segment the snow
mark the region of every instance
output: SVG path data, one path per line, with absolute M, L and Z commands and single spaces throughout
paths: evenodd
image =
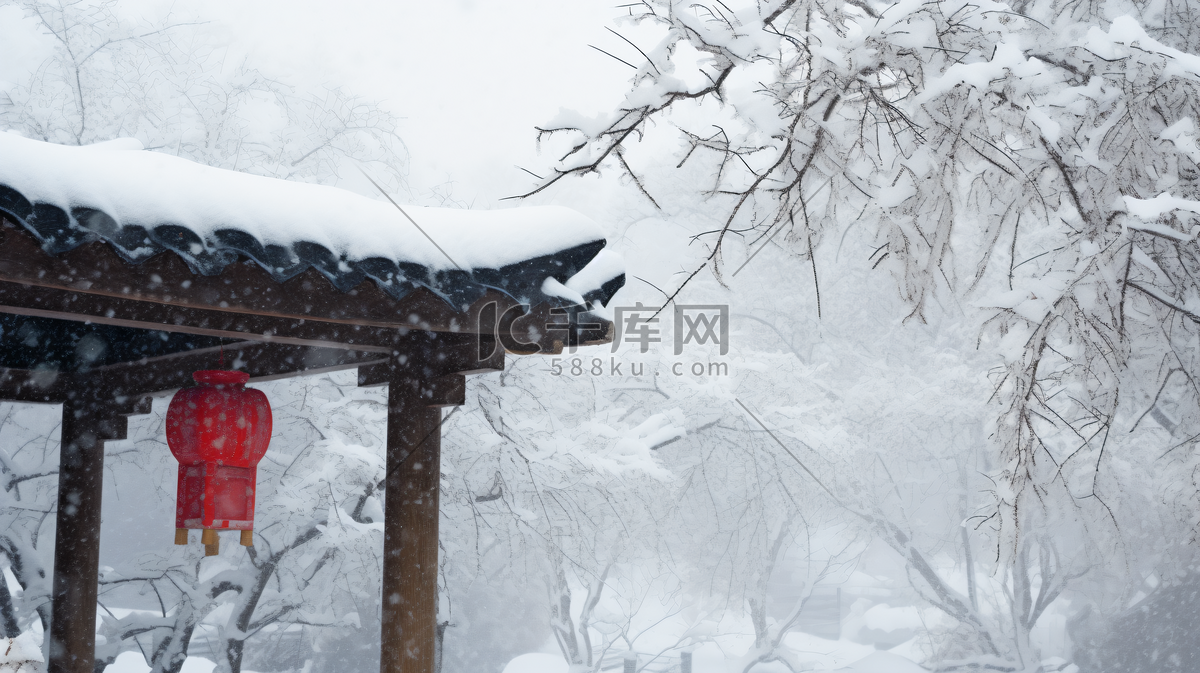
M 591 289 L 599 287 L 603 283 L 624 273 L 625 265 L 623 257 L 617 253 L 607 249 L 599 252 L 586 267 L 578 272 L 566 282 L 565 286 L 576 293 L 584 293 Z
M 991 80 L 1002 79 L 1009 74 L 1018 77 L 1031 77 L 1044 70 L 1043 64 L 1039 61 L 1026 58 L 1018 40 L 1014 35 L 999 44 L 990 60 L 973 63 L 961 63 L 950 66 L 943 74 L 930 80 L 922 91 L 915 99 L 918 104 L 924 104 L 935 99 L 960 84 L 966 84 L 981 89 L 987 89 Z
M 27 631 L 14 638 L 0 638 L 0 673 L 35 673 L 42 671 L 43 656 L 40 649 L 39 638 L 31 631 Z
M 923 620 L 918 609 L 913 606 L 892 607 L 884 603 L 869 607 L 862 615 L 862 623 L 866 628 L 879 630 L 887 632 L 908 628 L 920 628 L 923 624 Z
M 791 634 L 787 637 L 802 648 L 807 648 L 808 655 L 802 658 L 805 670 L 822 670 L 843 673 L 928 673 L 926 669 L 906 657 L 891 651 L 871 651 L 870 647 L 857 645 L 843 641 L 829 641 L 802 634 Z M 570 669 L 566 660 L 559 654 L 536 652 L 519 655 L 508 662 L 502 673 L 567 673 Z M 693 656 L 693 670 L 698 673 L 739 672 L 744 669 L 744 662 L 727 652 L 723 656 L 718 648 L 701 647 Z M 757 665 L 752 669 L 759 673 L 778 671 L 782 673 L 788 671 L 788 667 L 778 662 Z M 645 665 L 650 657 L 646 655 L 639 655 L 639 665 Z M 135 673 L 134 669 L 118 673 Z M 184 673 L 194 673 L 187 669 L 185 664 Z M 136 673 L 142 673 L 142 669 L 136 669 Z M 849 659 L 852 663 L 844 664 Z
M 1200 163 L 1200 149 L 1197 145 L 1195 124 L 1191 118 L 1185 117 L 1174 123 L 1159 134 L 1159 138 L 1171 141 L 1181 153 L 1185 154 L 1195 162 Z
M 548 296 L 560 297 L 568 300 L 576 304 L 585 304 L 585 299 L 581 294 L 571 289 L 552 277 L 547 277 L 543 283 L 541 288 L 542 292 Z
M 849 673 L 927 673 L 927 670 L 908 659 L 899 655 L 884 651 L 878 651 L 870 654 L 840 670 Z
M 1039 108 L 1031 104 L 1027 111 L 1027 117 L 1033 124 L 1037 126 L 1043 137 L 1049 142 L 1053 144 L 1057 144 L 1061 133 L 1061 125 Z
M 1189 242 L 1195 239 L 1193 235 L 1185 235 L 1177 231 L 1168 225 L 1157 223 L 1141 223 L 1136 225 L 1130 225 L 1129 228 L 1157 235 L 1161 237 L 1172 239 L 1181 242 Z
M 560 655 L 541 653 L 529 653 L 513 658 L 505 667 L 502 673 L 567 673 L 569 666 L 565 659 Z
M 572 110 L 560 108 L 558 114 L 545 123 L 543 128 L 550 129 L 579 129 L 589 136 L 599 135 L 617 120 L 612 113 L 603 113 L 589 117 Z
M 126 651 L 117 656 L 115 660 L 105 669 L 105 673 L 148 673 L 152 670 L 140 652 Z M 212 673 L 217 668 L 215 663 L 203 657 L 189 656 L 184 661 L 180 673 Z M 243 669 L 243 673 L 252 673 L 254 672 Z
M 888 186 L 879 190 L 877 197 L 881 206 L 887 208 L 898 206 L 906 200 L 917 193 L 915 188 L 910 181 L 905 180 L 895 185 Z
M 1109 60 L 1115 60 L 1126 57 L 1136 50 L 1168 57 L 1170 61 L 1162 74 L 1167 77 L 1174 76 L 1182 76 L 1194 79 L 1200 78 L 1200 56 L 1183 52 L 1164 45 L 1148 35 L 1135 18 L 1127 14 L 1114 18 L 1107 33 L 1095 26 L 1090 28 L 1086 37 L 1086 47 L 1102 58 Z
M 1151 199 L 1140 199 L 1129 196 L 1124 197 L 1126 208 L 1132 214 L 1144 220 L 1154 220 L 1166 213 L 1175 210 L 1183 210 L 1200 214 L 1200 202 L 1171 196 L 1168 192 Z M 1177 232 L 1173 232 L 1177 236 L 1181 235 Z M 1146 228 L 1140 224 L 1139 228 Z
M 520 358 L 503 377 L 475 377 L 471 396 L 488 415 L 487 424 L 473 406 L 448 419 L 442 487 L 463 497 L 447 497 L 442 503 L 457 515 L 444 518 L 444 537 L 448 573 L 461 572 L 447 580 L 447 593 L 461 591 L 468 566 L 460 560 L 470 558 L 471 543 L 481 541 L 472 513 L 463 503 L 486 513 L 490 523 L 510 523 L 485 544 L 496 544 L 497 556 L 512 554 L 519 544 L 541 553 L 539 530 L 553 530 L 563 519 L 539 506 L 534 496 L 540 484 L 580 499 L 580 512 L 605 517 L 605 507 L 623 508 L 584 532 L 598 531 L 584 546 L 571 549 L 571 565 L 564 566 L 586 584 L 586 575 L 613 554 L 611 539 L 602 537 L 627 521 L 649 527 L 639 516 L 627 516 L 636 507 L 657 507 L 660 501 L 693 515 L 684 526 L 649 528 L 672 546 L 647 550 L 636 547 L 626 557 L 632 566 L 643 564 L 665 577 L 674 573 L 663 569 L 654 556 L 664 549 L 680 554 L 675 566 L 702 578 L 728 576 L 733 583 L 751 577 L 762 569 L 759 558 L 743 553 L 720 536 L 728 529 L 736 533 L 753 530 L 750 525 L 739 526 L 737 521 L 719 529 L 717 516 L 706 518 L 702 498 L 688 496 L 687 486 L 698 465 L 707 471 L 709 497 L 725 498 L 711 510 L 723 513 L 754 497 L 776 497 L 765 500 L 759 526 L 764 531 L 792 509 L 766 489 L 747 491 L 744 482 L 753 486 L 771 478 L 780 465 L 766 463 L 777 448 L 753 435 L 735 435 L 743 427 L 712 423 L 728 418 L 734 391 L 774 427 L 779 427 L 780 438 L 802 454 L 819 475 L 862 486 L 866 504 L 911 529 L 916 536 L 911 547 L 950 550 L 929 560 L 951 588 L 964 593 L 970 567 L 965 560 L 955 557 L 964 515 L 989 507 L 995 498 L 1012 501 L 1014 491 L 1006 481 L 999 485 L 982 484 L 993 468 L 977 464 L 1008 466 L 1008 456 L 990 453 L 993 434 L 1003 434 L 1005 420 L 978 406 L 993 394 L 993 385 L 1002 384 L 999 365 L 1017 366 L 1026 350 L 1029 333 L 1013 328 L 1006 341 L 990 331 L 977 338 L 972 323 L 931 308 L 931 322 L 905 320 L 903 328 L 892 326 L 907 313 L 887 298 L 894 295 L 890 282 L 864 275 L 871 263 L 866 254 L 884 240 L 870 241 L 868 249 L 855 239 L 869 239 L 877 228 L 869 220 L 846 231 L 840 259 L 829 247 L 819 248 L 812 267 L 820 265 L 822 299 L 826 309 L 824 316 L 818 316 L 804 263 L 798 281 L 795 255 L 780 254 L 791 244 L 783 234 L 752 263 L 747 272 L 719 287 L 702 273 L 680 298 L 681 303 L 730 303 L 736 321 L 733 375 L 726 386 L 674 379 L 665 366 L 650 379 L 586 375 L 576 379 L 552 379 L 534 371 L 548 363 Z M 442 34 L 434 26 L 459 26 L 454 21 L 398 20 L 393 13 L 385 20 L 374 14 L 371 21 L 362 21 L 360 13 L 348 13 L 332 31 L 292 31 L 299 21 L 308 27 L 325 27 L 316 13 L 278 10 L 280 33 L 304 36 L 306 49 L 274 49 L 289 58 L 314 58 L 314 53 L 327 50 L 335 59 L 360 62 L 364 82 L 374 77 L 418 107 L 421 121 L 404 130 L 405 138 L 426 145 L 421 161 L 455 163 L 456 178 L 466 189 L 481 190 L 477 182 L 463 177 L 472 172 L 500 175 L 516 162 L 539 172 L 555 155 L 551 150 L 536 165 L 525 162 L 525 157 L 505 157 L 484 170 L 469 166 L 472 162 L 512 141 L 482 129 L 494 128 L 499 120 L 514 120 L 529 109 L 521 83 L 529 76 L 526 68 L 537 69 L 540 61 L 559 66 L 570 61 L 569 55 L 549 45 L 561 38 L 559 31 L 546 31 L 546 42 L 497 24 L 494 31 L 522 51 L 533 43 L 552 58 L 512 58 L 511 52 L 503 52 L 506 58 L 483 59 L 476 70 L 470 63 L 448 60 L 464 58 L 463 52 L 498 53 L 499 43 L 479 48 L 474 34 L 459 31 L 455 39 L 475 50 L 443 50 L 447 59 L 429 59 L 430 69 L 393 67 L 400 63 L 359 51 L 389 44 L 405 44 L 402 38 L 393 41 L 367 39 L 356 33 L 353 41 L 344 22 L 365 23 L 372 32 L 384 27 L 426 33 L 441 47 Z M 1116 95 L 1103 77 L 1093 77 L 1088 87 L 1064 87 L 1062 70 L 1035 55 L 1059 47 L 1011 34 L 994 53 L 991 49 L 965 52 L 960 66 L 925 72 L 931 77 L 941 73 L 947 77 L 932 81 L 927 91 L 944 93 L 960 82 L 1016 93 L 1010 98 L 1021 110 L 1013 114 L 1016 123 L 992 128 L 997 144 L 1025 154 L 1038 152 L 1038 135 L 1065 147 L 1076 142 L 1082 148 L 1079 155 L 1098 162 L 1101 154 L 1088 142 L 1088 132 L 1098 137 L 1106 130 L 1101 126 L 1097 131 L 1089 106 L 1102 108 Z M 675 182 L 657 179 L 654 163 L 639 161 L 630 148 L 630 163 L 644 172 L 650 191 L 663 202 L 664 211 L 654 212 L 634 192 L 624 203 L 595 196 L 608 183 L 616 182 L 615 170 L 595 180 L 565 180 L 557 190 L 540 194 L 538 198 L 569 203 L 623 233 L 608 239 L 619 243 L 629 260 L 630 276 L 639 278 L 621 291 L 622 299 L 609 302 L 610 306 L 631 305 L 635 301 L 657 306 L 663 299 L 657 288 L 674 289 L 698 257 L 692 235 L 708 228 L 717 208 L 709 201 L 696 200 L 681 205 L 671 194 L 696 177 L 696 173 L 678 173 Z M 912 662 L 943 665 L 933 652 L 940 636 L 950 632 L 927 601 L 910 589 L 904 558 L 896 552 L 874 569 L 884 581 L 863 588 L 847 584 L 848 601 L 863 601 L 842 621 L 841 640 L 829 642 L 806 633 L 791 633 L 784 638 L 787 651 L 803 657 L 804 665 L 794 670 L 840 670 L 870 673 L 871 671 L 900 671 L 901 673 L 925 670 Z M 614 579 L 597 611 L 593 635 L 608 642 L 610 633 L 622 633 L 627 625 L 653 624 L 655 629 L 636 642 L 642 652 L 656 652 L 670 646 L 684 633 L 695 648 L 697 673 L 733 672 L 743 670 L 734 663 L 754 646 L 751 626 L 735 604 L 723 613 L 708 604 L 704 595 L 689 594 L 685 588 L 644 584 L 627 567 Z M 992 274 L 982 280 L 979 293 L 968 299 L 945 293 L 930 304 L 946 302 L 952 312 L 963 313 L 958 301 L 971 301 L 990 310 L 994 305 L 1012 308 L 1011 315 L 1040 321 L 1073 288 L 1070 262 L 1055 261 L 1055 254 L 1033 257 L 1054 249 L 1053 230 L 1060 222 L 1048 213 L 1045 223 L 1019 219 L 1020 239 L 1011 219 L 1002 220 L 1001 248 L 992 263 Z M 479 603 L 454 603 L 447 653 L 459 658 L 502 643 L 503 653 L 494 665 L 447 670 L 504 670 L 505 673 L 562 673 L 568 668 L 560 656 L 543 646 L 542 653 L 508 657 L 526 651 L 522 631 L 545 627 L 545 597 L 540 594 L 544 557 L 534 563 L 515 564 L 485 589 L 496 593 L 528 577 L 535 584 L 529 603 L 538 603 L 541 611 L 481 609 Z M 855 8 L 842 36 L 827 23 L 817 27 L 825 53 L 838 60 L 840 68 L 860 68 L 878 44 L 878 35 L 891 24 L 896 30 L 911 31 L 902 39 L 909 48 L 919 51 L 937 38 L 918 0 L 905 0 L 881 12 L 885 18 L 874 26 Z M 918 180 L 936 168 L 937 156 L 928 143 L 903 163 L 913 168 L 912 180 L 869 180 L 880 206 L 906 208 L 918 219 L 927 214 L 928 203 L 917 197 L 929 192 Z M 1011 593 L 1005 593 L 1004 576 L 992 563 L 988 551 L 998 539 L 988 529 L 968 526 L 967 533 L 986 552 L 973 560 L 979 567 L 980 616 L 1004 634 Z M 379 455 L 380 439 L 353 439 L 354 432 L 364 432 L 381 421 L 370 422 L 340 407 L 316 420 L 323 438 L 330 434 L 325 424 L 346 422 L 345 438 L 322 439 L 309 450 L 346 458 L 347 463 L 368 465 L 370 455 Z M 1172 211 L 1194 211 L 1198 203 L 1167 194 L 1154 199 L 1121 200 L 1120 205 L 1109 210 L 1128 210 L 1127 226 L 1180 240 L 1193 240 L 1186 226 L 1165 224 Z M 620 255 L 604 250 L 573 277 L 542 278 L 530 287 L 539 287 L 544 294 L 571 301 L 587 300 L 592 289 L 624 272 Z M 1144 523 L 1155 538 L 1176 539 L 1177 529 L 1151 528 L 1156 510 L 1138 498 L 1157 494 L 1162 481 L 1137 481 L 1141 473 L 1127 466 L 1114 474 L 1130 485 L 1108 493 L 1121 501 L 1114 509 L 1124 522 Z M 1036 650 L 1024 661 L 1034 662 L 1053 653 L 1071 653 L 1072 642 L 1066 636 L 1067 617 L 1077 613 L 1062 597 L 1041 618 L 1030 638 Z M 1113 23 L 1107 33 L 1097 29 L 1103 41 L 1096 49 L 1114 55 L 1152 61 L 1160 58 L 1143 50 L 1161 48 L 1128 22 Z M 756 78 L 730 76 L 728 107 L 763 129 L 778 115 L 768 103 L 747 104 L 748 84 L 758 87 L 757 73 L 768 70 L 764 64 L 754 71 Z M 345 550 L 345 559 L 371 558 L 375 546 L 357 550 L 342 542 L 357 525 L 346 520 L 346 508 L 331 507 L 324 519 L 330 522 L 317 543 L 321 549 Z M 1124 526 L 1127 536 L 1078 539 L 1066 525 L 1047 528 L 1068 554 L 1093 548 L 1112 549 L 1111 541 L 1126 543 L 1129 553 L 1140 552 L 1136 526 Z M 1190 155 L 1195 152 L 1195 125 L 1191 119 L 1182 119 L 1158 134 L 1163 143 L 1154 142 L 1153 127 L 1140 129 L 1147 144 Z M 974 245 L 968 234 L 996 220 L 991 206 L 980 202 L 979 210 L 965 214 L 952 242 L 953 255 L 973 263 Z M 298 463 L 296 471 L 312 470 L 313 480 L 328 479 L 328 498 L 342 503 L 349 484 L 340 466 L 323 468 L 317 460 Z M 1146 195 L 1170 192 L 1195 199 L 1194 189 L 1170 180 L 1174 165 L 1169 160 L 1152 164 L 1163 174 L 1163 182 L 1124 192 Z M 611 78 L 578 72 L 539 83 L 546 91 L 553 91 L 556 106 L 561 100 L 575 102 L 574 94 L 561 93 L 562 86 L 578 86 L 579 82 L 595 82 L 599 86 Z M 203 561 L 201 576 L 207 582 L 217 572 L 234 572 L 246 565 L 237 549 L 225 549 L 225 556 Z M 1143 275 L 1148 270 L 1156 276 L 1154 287 L 1165 287 L 1172 269 L 1135 246 L 1134 261 Z M 595 133 L 612 117 L 591 112 L 561 114 L 557 121 L 574 124 Z M 1100 579 L 1072 585 L 1072 592 L 1085 597 L 1088 593 L 1121 589 L 1121 577 L 1101 574 Z M 107 540 L 149 527 L 143 518 L 114 524 L 115 517 L 105 519 Z M 264 501 L 264 511 L 269 507 L 300 511 L 307 501 L 280 488 L 278 499 Z M 97 156 L 143 153 L 129 142 L 112 142 L 86 149 Z M 994 5 L 968 5 L 990 17 L 977 23 L 986 31 L 996 26 L 995 21 L 1017 21 Z M 1116 460 L 1105 453 L 1105 471 L 1118 460 L 1129 460 L 1131 448 L 1140 451 L 1132 456 L 1156 455 L 1124 440 L 1114 451 Z M 375 582 L 362 582 L 361 577 L 375 577 L 364 571 L 347 581 L 345 591 L 373 598 Z M 134 496 L 126 496 L 126 504 L 146 497 L 139 487 L 145 479 L 137 469 L 122 466 L 120 474 L 134 484 Z M 1093 258 L 1104 250 L 1092 240 L 1081 242 L 1062 256 Z M 712 28 L 721 45 L 736 45 L 738 39 L 775 39 Z M 397 231 L 406 228 L 413 249 L 426 243 L 398 213 L 388 212 Z M 204 626 L 215 631 L 231 617 L 227 604 L 213 611 Z M 123 654 L 119 663 L 129 670 L 146 671 L 139 652 Z M 739 555 L 725 567 L 712 562 L 713 551 L 728 547 Z M 381 498 L 372 497 L 363 511 L 374 522 L 382 520 Z M 146 549 L 158 554 L 169 531 L 169 517 Z M 655 41 L 635 39 L 667 73 L 662 50 L 650 47 Z M 805 480 L 785 482 L 798 486 L 789 497 L 807 498 L 816 490 Z M 730 244 L 725 263 L 744 261 L 752 251 Z M 1052 42 L 1060 33 L 1075 41 L 1082 35 L 1078 26 L 1066 25 L 1045 38 Z M 468 28 L 499 12 L 485 4 L 477 10 Z M 406 78 L 421 69 L 431 86 L 412 86 Z M 656 159 L 674 166 L 678 156 L 673 147 L 661 151 Z M 503 499 L 478 504 L 477 498 L 503 486 Z M 674 73 L 674 79 L 663 78 L 663 85 L 684 81 L 689 87 L 704 83 L 683 79 L 688 73 Z M 552 115 L 553 109 L 520 125 L 533 146 L 529 125 Z M 1145 308 L 1144 298 L 1133 300 L 1125 308 L 1131 317 Z M 578 353 L 586 363 L 597 353 L 609 361 L 608 348 Z M 289 572 L 294 575 L 311 560 L 287 560 Z M 432 131 L 423 123 L 436 116 L 448 132 Z M 756 668 L 757 673 L 789 670 L 780 662 Z M 1105 290 L 1103 284 L 1075 294 L 1086 298 L 1081 303 Z M 662 349 L 669 349 L 669 309 L 665 315 Z M 847 178 L 865 177 L 869 172 L 852 165 L 847 167 Z M 814 523 L 815 528 L 844 523 L 836 515 Z M 246 35 L 262 33 L 266 45 L 269 32 L 247 22 Z M 206 666 L 195 670 L 211 671 L 212 663 L 190 658 L 187 667 Z M 488 634 L 479 624 L 494 620 L 504 628 Z M 536 24 L 540 13 L 508 10 Z M 895 480 L 879 476 L 889 469 L 907 470 Z M 345 613 L 339 608 L 330 614 L 356 622 L 358 613 Z M 1065 205 L 1057 215 L 1067 220 L 1080 216 Z M 594 57 L 606 67 L 624 68 L 604 55 Z M 585 539 L 579 532 L 564 532 L 562 540 L 575 541 Z M 675 622 L 656 620 L 677 610 L 682 615 Z M 292 455 L 280 454 L 279 468 L 290 467 Z M 478 0 L 441 4 L 450 11 Z M 574 599 L 581 599 L 586 587 L 572 584 Z M 483 114 L 457 115 L 454 111 L 485 108 Z M 370 602 L 364 603 L 362 623 L 369 624 Z M 691 14 L 681 19 L 709 31 Z M 399 73 L 396 77 L 375 77 L 391 67 Z M 351 49 L 332 48 L 339 35 Z M 409 211 L 420 224 L 426 225 L 417 208 Z M 1056 353 L 1070 353 L 1069 347 L 1056 343 Z M 998 38 L 993 35 L 979 43 L 989 47 Z M 489 182 L 485 191 L 507 193 Z M 144 499 L 129 509 L 148 510 Z M 1130 566 L 1141 569 L 1141 557 L 1127 562 Z M 637 95 L 655 94 L 651 87 L 635 91 Z M 635 528 L 630 541 L 646 538 Z M 443 243 L 458 262 L 466 264 L 455 251 Z M 429 171 L 417 171 L 421 180 L 430 180 Z M 885 291 L 878 294 L 862 288 L 872 285 Z M 310 588 L 315 602 L 326 595 Z M 594 489 L 612 500 L 590 497 Z M 748 468 L 767 465 L 769 469 L 751 473 Z M 438 53 L 433 49 L 414 49 L 412 53 Z M 1132 342 L 1135 358 L 1143 341 Z M 620 53 L 642 63 L 629 49 Z M 1095 487 L 1091 474 L 1084 475 L 1089 488 Z M 330 570 L 331 575 L 344 576 L 344 568 Z M 744 472 L 758 479 L 739 482 Z M 759 9 L 744 0 L 738 8 Z M 894 52 L 878 52 L 886 62 Z M 1075 391 L 1068 390 L 1056 398 L 1061 401 Z M 872 650 L 899 642 L 885 652 Z M 1049 437 L 1049 444 L 1061 444 L 1061 438 Z M 583 600 L 572 600 L 577 614 Z M 633 605 L 628 597 L 647 597 Z M 1108 170 L 1097 162 L 1096 175 Z M 990 381 L 984 377 L 989 370 L 997 375 Z M 807 517 L 809 501 L 800 501 Z M 675 481 L 648 478 L 677 476 Z M 306 495 L 320 490 L 306 485 Z M 970 332 L 963 343 L 958 331 Z M 295 452 L 307 445 L 294 441 Z M 1158 554 L 1158 547 L 1147 545 L 1150 553 Z M 842 230 L 828 229 L 825 234 L 840 234 Z M 961 271 L 961 266 L 948 267 L 949 272 Z M 173 482 L 155 490 L 173 489 Z M 913 99 L 901 101 L 902 106 L 911 106 Z M 1037 87 L 1019 79 L 1041 82 Z M 385 211 L 391 206 L 376 199 Z M 961 449 L 970 444 L 971 456 Z M 680 110 L 672 122 L 686 115 Z M 891 47 L 902 43 L 891 37 Z M 959 280 L 954 272 L 946 280 Z M 996 657 L 997 666 L 1008 661 Z M 1129 397 L 1139 401 L 1137 390 Z M 423 249 L 436 258 L 440 253 Z M 503 77 L 505 67 L 513 76 Z M 829 124 L 831 134 L 838 123 Z
M 591 219 L 561 206 L 538 206 L 492 210 L 474 210 L 404 206 L 404 210 L 420 228 L 416 227 L 392 204 L 333 187 L 287 181 L 209 167 L 163 153 L 144 150 L 136 139 L 121 139 L 83 147 L 62 146 L 0 133 L 0 183 L 14 188 L 31 201 L 49 203 L 69 212 L 81 206 L 105 212 L 120 225 L 182 225 L 206 240 L 219 229 L 237 229 L 250 234 L 261 243 L 287 246 L 300 241 L 313 242 L 353 261 L 374 257 L 420 264 L 431 269 L 497 268 L 605 238 L 602 231 Z M 436 246 L 421 233 L 421 228 L 436 242 Z

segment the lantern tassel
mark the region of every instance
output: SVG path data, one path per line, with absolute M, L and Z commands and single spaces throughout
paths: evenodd
M 240 545 L 248 547 L 254 547 L 253 536 L 253 530 L 242 530 L 240 534 Z
M 188 545 L 188 529 L 184 528 L 177 528 L 175 534 L 175 538 L 174 545 Z

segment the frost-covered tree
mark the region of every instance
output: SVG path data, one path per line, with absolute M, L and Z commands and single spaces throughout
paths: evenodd
M 326 376 L 268 385 L 276 428 L 271 447 L 259 468 L 254 547 L 243 548 L 227 538 L 219 556 L 203 557 L 200 546 L 168 547 L 130 559 L 104 573 L 101 579 L 101 601 L 138 605 L 137 594 L 154 594 L 156 610 L 135 612 L 123 618 L 106 617 L 101 632 L 105 639 L 100 659 L 111 661 L 121 650 L 141 650 L 154 671 L 180 671 L 193 638 L 203 637 L 222 671 L 241 670 L 248 641 L 261 633 L 278 635 L 289 627 L 307 627 L 310 635 L 300 642 L 311 649 L 316 641 L 327 645 L 302 659 L 321 659 L 324 668 L 377 666 L 377 653 L 370 646 L 378 631 L 378 590 L 381 569 L 382 519 L 375 486 L 383 479 L 385 408 L 379 390 L 356 388 L 352 376 L 336 379 Z M 143 483 L 172 484 L 175 464 L 161 434 L 163 407 L 138 424 L 131 446 L 108 453 L 106 464 L 117 489 Z M 176 495 L 168 488 L 152 501 L 170 508 Z
M 543 141 L 563 157 L 538 192 L 570 175 L 612 171 L 629 182 L 631 199 L 611 206 L 616 227 L 675 227 L 698 242 L 689 254 L 655 258 L 657 266 L 685 263 L 660 297 L 634 278 L 621 301 L 730 303 L 739 340 L 729 378 L 678 378 L 669 357 L 649 357 L 644 376 L 608 375 L 603 348 L 564 354 L 559 378 L 543 358 L 512 358 L 504 374 L 472 378 L 467 405 L 446 416 L 439 632 L 444 670 L 485 670 L 552 637 L 575 671 L 593 671 L 654 639 L 670 652 L 717 638 L 710 626 L 728 617 L 754 636 L 740 662 L 805 665 L 787 642 L 797 611 L 778 621 L 767 614 L 768 583 L 792 553 L 832 572 L 869 540 L 890 550 L 914 600 L 942 615 L 923 631 L 931 663 L 1014 669 L 1038 664 L 1033 632 L 1045 615 L 1085 605 L 1104 618 L 1122 610 L 1152 586 L 1169 586 L 1191 557 L 1198 511 L 1197 286 L 1197 31 L 1188 3 L 830 1 L 646 2 L 629 6 L 630 42 L 613 41 L 634 72 L 631 91 L 615 112 L 591 120 L 567 112 L 543 128 Z M 193 639 L 211 647 L 224 670 L 236 670 L 268 637 L 297 635 L 313 670 L 369 668 L 377 617 L 382 406 L 350 381 L 325 379 L 276 388 L 283 434 L 261 470 L 259 546 L 202 561 L 193 550 L 167 550 L 105 572 L 105 596 L 161 609 L 105 619 L 102 659 L 137 648 L 157 671 L 178 670 Z M 301 93 L 242 64 L 228 66 L 186 19 L 145 25 L 126 22 L 115 3 L 19 3 L 54 54 L 29 79 L 0 93 L 0 124 L 33 137 L 74 144 L 132 135 L 148 147 L 230 169 L 333 183 L 351 154 L 397 181 L 404 165 L 392 117 L 337 90 Z M 37 542 L 52 508 L 53 437 L 17 419 L 2 427 L 16 438 L 3 445 L 2 550 L 22 590 L 0 602 L 0 623 L 25 629 L 45 606 L 45 545 Z M 113 450 L 112 478 L 152 465 L 166 450 L 150 431 Z M 832 578 L 817 571 L 805 576 L 805 590 Z M 600 355 L 604 377 L 589 373 Z
M 406 150 L 396 131 L 398 118 L 375 103 L 336 88 L 304 90 L 267 76 L 243 62 L 226 59 L 226 51 L 196 23 L 168 16 L 158 22 L 130 21 L 117 0 L 79 0 L 61 3 L 38 0 L 9 0 L 0 4 L 21 7 L 30 28 L 40 32 L 52 55 L 34 68 L 30 79 L 0 91 L 0 126 L 47 142 L 80 145 L 122 137 L 138 138 L 147 149 L 169 153 L 209 165 L 282 178 L 327 183 L 337 182 L 352 158 L 392 190 L 403 185 L 407 162 Z
M 1013 594 L 1010 640 L 1023 659 L 1027 630 L 1068 577 L 1078 587 L 1089 568 L 1097 607 L 1110 612 L 1131 599 L 1146 578 L 1189 563 L 1188 539 L 1195 539 L 1198 401 L 1194 380 L 1197 334 L 1196 216 L 1200 209 L 1196 127 L 1200 94 L 1200 40 L 1191 3 L 1071 2 L 1036 0 L 1015 3 L 774 0 L 767 2 L 686 2 L 649 0 L 629 6 L 630 39 L 611 48 L 636 71 L 626 98 L 611 112 L 592 119 L 566 112 L 539 129 L 542 140 L 560 154 L 552 175 L 535 186 L 532 195 L 568 177 L 610 170 L 622 175 L 656 208 L 684 193 L 720 217 L 696 237 L 704 250 L 666 292 L 672 300 L 707 268 L 723 283 L 761 246 L 782 246 L 807 267 L 818 316 L 828 283 L 845 272 L 836 259 L 857 258 L 859 268 L 889 279 L 911 324 L 952 316 L 973 331 L 994 365 L 988 427 L 991 504 L 978 520 Z M 706 181 L 674 179 L 660 166 L 664 153 L 681 172 L 702 161 Z M 1049 540 L 1062 536 L 1095 551 L 1090 558 L 1071 558 Z M 1165 487 L 1167 496 L 1155 505 L 1150 494 Z
M 606 404 L 610 392 L 569 376 L 554 376 L 552 363 L 543 358 L 518 358 L 502 374 L 480 377 L 470 383 L 468 405 L 447 422 L 443 461 L 443 572 L 448 584 L 496 583 L 485 576 L 496 574 L 546 596 L 550 631 L 573 670 L 597 670 L 604 656 L 628 649 L 635 635 L 619 628 L 597 632 L 594 610 L 617 566 L 638 562 L 651 563 L 671 531 L 663 530 L 673 505 L 660 496 L 673 477 L 652 455 L 658 445 L 683 435 L 680 411 L 666 410 L 635 422 L 625 421 L 626 410 Z M 581 604 L 573 603 L 579 587 L 587 587 Z
M 0 583 L 0 626 L 5 637 L 14 638 L 30 627 L 32 621 L 37 620 L 44 630 L 49 625 L 50 567 L 50 554 L 53 544 L 53 519 L 58 469 L 57 410 L 52 407 L 5 404 L 0 406 L 0 480 L 4 484 L 0 496 L 0 550 L 4 556 L 7 568 L 20 588 L 19 595 L 12 595 L 7 581 Z

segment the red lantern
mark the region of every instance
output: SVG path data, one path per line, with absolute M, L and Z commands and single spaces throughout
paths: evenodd
M 175 544 L 188 544 L 188 529 L 203 529 L 201 542 L 206 545 L 206 555 L 218 554 L 217 529 L 241 530 L 241 545 L 252 546 L 252 537 L 257 465 L 267 450 L 272 428 L 271 410 L 265 394 L 258 390 L 244 388 L 250 375 L 237 371 L 213 370 L 194 372 L 193 377 L 198 386 L 179 390 L 170 403 L 166 418 L 167 443 L 179 463 Z

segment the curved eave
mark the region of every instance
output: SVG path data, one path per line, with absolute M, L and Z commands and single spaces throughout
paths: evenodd
M 0 184 L 0 210 L 36 238 L 45 252 L 58 256 L 89 242 L 103 241 L 126 262 L 136 265 L 164 252 L 177 255 L 195 275 L 214 276 L 241 259 L 251 259 L 276 281 L 281 283 L 312 269 L 323 275 L 341 292 L 348 292 L 369 278 L 385 293 L 398 301 L 421 287 L 429 290 L 459 311 L 464 311 L 490 289 L 498 290 L 523 305 L 577 306 L 577 302 L 543 293 L 542 288 L 547 277 L 566 284 L 605 248 L 605 239 L 598 239 L 496 268 L 435 270 L 420 264 L 377 257 L 350 260 L 319 244 L 301 240 L 285 246 L 265 244 L 247 232 L 232 228 L 216 228 L 205 238 L 186 227 L 169 222 L 119 222 L 106 212 L 87 204 L 73 204 L 68 210 L 53 204 L 33 201 L 11 186 Z M 581 293 L 589 304 L 606 304 L 625 281 L 622 273 L 597 283 Z

